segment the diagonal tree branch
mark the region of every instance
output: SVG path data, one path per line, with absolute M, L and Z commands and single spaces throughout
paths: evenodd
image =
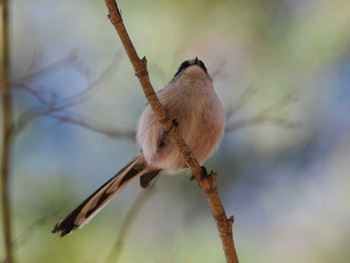
M 158 99 L 154 91 L 149 78 L 147 68 L 147 61 L 145 57 L 140 59 L 129 37 L 123 22 L 119 9 L 115 0 L 105 0 L 109 13 L 109 18 L 116 30 L 131 62 L 142 87 L 146 97 L 158 118 L 159 122 L 169 131 L 169 134 L 172 140 L 182 154 L 207 199 L 217 226 L 224 250 L 227 263 L 234 263 L 238 262 L 238 258 L 236 252 L 232 235 L 233 216 L 228 219 L 225 211 L 217 191 L 216 182 L 217 173 L 211 171 L 211 176 L 207 176 L 205 179 L 201 180 L 201 168 L 197 160 L 193 156 L 191 151 L 175 128 L 171 130 L 172 123 Z

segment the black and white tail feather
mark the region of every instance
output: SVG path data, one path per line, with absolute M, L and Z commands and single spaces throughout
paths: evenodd
M 62 237 L 83 226 L 89 222 L 115 195 L 136 179 L 140 177 L 141 186 L 146 187 L 149 183 L 160 171 L 147 166 L 142 156 L 139 156 L 124 167 L 121 170 L 87 198 L 77 207 L 71 212 L 57 223 L 51 233 L 55 233 L 59 232 Z

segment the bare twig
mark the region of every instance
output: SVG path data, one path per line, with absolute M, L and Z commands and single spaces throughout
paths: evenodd
M 290 128 L 295 128 L 300 126 L 301 122 L 292 121 L 285 117 L 281 116 L 276 116 L 276 111 L 278 113 L 293 102 L 292 96 L 288 95 L 271 105 L 263 109 L 258 113 L 252 116 L 245 119 L 239 120 L 227 125 L 225 129 L 226 132 L 231 132 L 236 130 L 240 128 L 244 128 L 256 125 L 263 124 L 271 124 L 275 125 L 279 127 Z M 253 94 L 246 92 L 244 96 L 246 99 L 242 100 L 246 103 Z M 231 112 L 233 113 L 237 112 L 244 104 L 244 103 L 235 110 Z
M 26 74 L 27 75 L 31 74 L 30 73 L 35 71 L 39 64 L 43 56 L 43 51 L 42 53 L 41 49 L 36 49 L 33 53 L 33 58 L 32 62 L 28 68 Z
M 123 242 L 127 233 L 128 233 L 132 224 L 136 218 L 138 213 L 146 202 L 152 195 L 153 191 L 156 181 L 153 181 L 145 190 L 140 192 L 138 196 L 133 203 L 122 224 L 122 227 L 112 249 L 109 254 L 106 262 L 109 263 L 114 263 L 118 262 L 123 246 Z
M 258 114 L 254 116 L 246 119 L 244 119 L 239 121 L 235 121 L 235 122 L 227 126 L 225 129 L 226 132 L 230 132 L 234 131 L 238 129 L 245 128 L 261 124 L 270 124 L 275 125 L 279 127 L 286 128 L 295 128 L 301 125 L 301 123 L 293 121 L 288 120 L 287 118 L 281 117 L 271 117 Z
M 26 227 L 21 232 L 13 241 L 13 246 L 17 248 L 18 249 L 19 247 L 24 245 L 29 239 L 32 235 L 35 229 L 41 226 L 50 219 L 58 213 L 63 205 L 62 203 L 61 207 L 58 208 L 53 211 L 51 211 L 45 215 L 35 221 Z
M 110 137 L 123 138 L 133 141 L 135 140 L 135 132 L 133 131 L 123 131 L 119 129 L 109 127 L 105 127 L 99 124 L 94 124 L 90 121 L 86 121 L 81 117 L 76 117 L 71 114 L 49 113 L 51 114 L 45 115 L 45 116 L 60 120 L 64 122 L 70 123 L 102 134 L 106 135 Z
M 171 129 L 172 123 L 158 99 L 150 82 L 147 69 L 147 62 L 146 58 L 140 59 L 129 37 L 123 22 L 119 9 L 115 0 L 105 0 L 109 13 L 109 17 L 117 32 L 123 44 L 127 54 L 134 68 L 137 77 L 138 77 L 146 97 L 148 100 L 160 123 L 164 126 L 166 130 L 170 131 L 169 134 L 172 140 L 182 154 L 188 166 L 191 170 L 208 201 L 220 235 L 226 258 L 226 262 L 231 263 L 236 263 L 238 260 L 232 235 L 232 231 L 233 217 L 228 219 L 217 191 L 216 184 L 217 173 L 211 171 L 211 176 L 207 176 L 205 179 L 201 180 L 201 168 L 197 160 L 193 156 L 191 151 L 175 128 Z
M 14 254 L 12 242 L 12 225 L 11 216 L 10 193 L 10 181 L 9 183 L 10 175 L 10 155 L 11 133 L 12 109 L 12 100 L 10 88 L 9 73 L 10 75 L 10 67 L 9 22 L 9 8 L 7 0 L 2 0 L 2 36 L 3 58 L 3 62 L 1 71 L 2 85 L 2 109 L 3 115 L 2 119 L 3 123 L 3 139 L 2 146 L 1 181 L 1 189 L 3 225 L 5 248 L 5 262 L 10 263 L 14 263 Z
M 236 106 L 231 106 L 227 111 L 226 116 L 227 114 L 227 119 L 230 119 L 232 115 L 233 115 L 241 109 L 253 96 L 257 91 L 257 88 L 253 85 L 252 85 L 247 88 L 246 88 L 244 92 L 240 97 L 236 103 L 234 105 Z
M 12 86 L 16 88 L 21 86 L 24 82 L 31 81 L 39 77 L 42 77 L 65 67 L 71 65 L 75 65 L 82 63 L 81 61 L 78 61 L 78 57 L 75 51 L 70 51 L 66 56 L 61 59 L 50 64 L 42 68 L 38 69 L 38 65 L 39 63 L 37 57 L 38 56 L 34 56 L 31 64 L 28 69 L 26 74 L 22 77 L 12 83 Z
M 72 96 L 60 99 L 61 100 L 53 99 L 48 99 L 46 95 L 40 89 L 32 87 L 29 82 L 34 78 L 47 74 L 63 66 L 74 64 L 74 68 L 81 72 L 88 78 L 90 78 L 87 73 L 91 70 L 77 58 L 72 52 L 63 59 L 53 63 L 44 68 L 30 74 L 22 78 L 17 82 L 15 87 L 30 93 L 42 104 L 28 109 L 20 115 L 13 130 L 14 133 L 21 131 L 26 124 L 35 117 L 43 116 L 47 115 L 57 119 L 63 119 L 68 122 L 82 126 L 86 128 L 91 128 L 96 131 L 103 132 L 104 128 L 91 125 L 81 124 L 85 122 L 73 118 L 69 118 L 67 114 L 63 115 L 54 114 L 76 105 L 85 101 L 97 91 L 97 87 L 105 80 L 119 60 L 119 56 L 117 54 L 109 66 L 101 73 L 97 79 L 89 80 L 86 88 L 82 91 Z M 120 137 L 125 135 L 128 137 L 131 135 L 127 132 L 117 132 L 116 128 L 112 133 L 108 128 L 106 131 L 107 135 Z

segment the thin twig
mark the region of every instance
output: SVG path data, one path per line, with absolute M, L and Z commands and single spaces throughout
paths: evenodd
M 301 125 L 301 122 L 292 121 L 287 118 L 280 116 L 273 116 L 278 112 L 282 110 L 288 106 L 293 102 L 293 98 L 291 95 L 287 95 L 269 106 L 264 108 L 258 113 L 252 116 L 242 120 L 239 120 L 227 125 L 225 129 L 226 132 L 231 132 L 236 130 L 240 128 L 244 128 L 256 125 L 263 124 L 272 124 L 280 127 L 287 128 L 295 128 Z M 246 99 L 243 101 L 248 102 L 251 93 L 245 93 Z M 233 112 L 237 112 L 243 105 L 243 104 L 238 108 Z
M 105 0 L 109 13 L 109 18 L 116 30 L 123 44 L 127 54 L 134 68 L 137 77 L 138 77 L 146 97 L 157 117 L 159 122 L 164 126 L 166 130 L 170 131 L 169 134 L 173 142 L 182 154 L 188 166 L 191 170 L 207 199 L 217 226 L 224 250 L 227 263 L 234 263 L 238 262 L 238 258 L 236 252 L 232 235 L 233 216 L 228 219 L 221 201 L 218 194 L 216 184 L 216 178 L 217 174 L 213 172 L 204 179 L 201 179 L 201 168 L 197 160 L 193 156 L 191 151 L 175 128 L 171 129 L 172 123 L 158 99 L 150 82 L 147 69 L 147 62 L 146 58 L 140 59 L 129 37 L 123 22 L 119 9 L 115 0 Z
M 121 223 L 122 227 L 116 240 L 107 258 L 107 263 L 117 263 L 120 257 L 122 249 L 124 244 L 123 242 L 132 225 L 134 221 L 137 217 L 137 215 L 143 206 L 152 195 L 154 191 L 153 190 L 156 183 L 156 180 L 145 189 L 145 190 L 140 192 L 138 196 L 134 201 L 122 224 Z
M 234 105 L 236 106 L 231 106 L 227 111 L 226 116 L 227 114 L 227 119 L 230 119 L 232 115 L 233 115 L 239 111 L 253 96 L 257 91 L 258 89 L 253 85 L 252 85 L 245 89 L 245 90 L 241 96 L 240 96 L 238 100 Z
M 33 58 L 32 62 L 29 66 L 27 70 L 26 75 L 28 75 L 35 71 L 40 63 L 41 60 L 43 56 L 43 51 L 42 53 L 41 49 L 36 49 L 33 53 Z
M 14 254 L 12 242 L 12 226 L 11 215 L 10 192 L 10 155 L 11 133 L 12 109 L 12 98 L 11 96 L 9 76 L 10 72 L 9 27 L 9 6 L 7 0 L 2 0 L 2 42 L 3 52 L 2 77 L 2 91 L 3 133 L 2 151 L 1 182 L 1 193 L 2 203 L 3 225 L 5 248 L 5 262 L 10 263 L 14 263 Z
M 108 67 L 101 73 L 97 79 L 89 81 L 86 88 L 82 91 L 72 96 L 58 100 L 48 100 L 44 93 L 37 88 L 33 88 L 28 82 L 33 78 L 40 76 L 40 74 L 47 74 L 51 71 L 63 66 L 68 62 L 74 61 L 78 62 L 77 58 L 71 54 L 65 58 L 51 64 L 44 68 L 21 79 L 21 81 L 17 82 L 15 87 L 30 93 L 39 101 L 41 105 L 29 108 L 19 116 L 16 124 L 12 132 L 17 133 L 22 130 L 29 121 L 36 117 L 48 115 L 55 117 L 53 114 L 74 106 L 85 101 L 97 91 L 97 87 L 105 80 L 107 76 L 111 74 L 112 70 L 119 60 L 119 56 L 117 54 Z M 71 121 L 71 123 L 75 123 L 79 121 Z M 78 65 L 82 65 L 81 61 Z M 66 118 L 68 122 L 70 120 Z M 97 130 L 96 126 L 94 130 Z M 87 67 L 84 63 L 85 67 Z
M 271 124 L 276 126 L 279 127 L 292 129 L 300 126 L 302 124 L 299 122 L 291 121 L 285 118 L 281 117 L 275 117 L 265 116 L 258 114 L 254 116 L 249 118 L 237 121 L 231 124 L 226 126 L 225 131 L 228 132 L 236 131 L 238 129 L 245 128 L 261 124 Z
M 44 225 L 45 222 L 50 219 L 58 213 L 63 205 L 63 203 L 61 206 L 53 211 L 51 211 L 45 215 L 35 221 L 26 227 L 21 232 L 13 241 L 13 246 L 17 248 L 17 249 L 22 246 L 26 244 L 32 235 L 34 231 L 35 230 L 40 226 Z
M 45 115 L 45 116 L 53 118 L 59 120 L 66 123 L 70 123 L 79 126 L 105 135 L 111 137 L 120 138 L 124 138 L 134 142 L 135 139 L 135 132 L 133 131 L 123 131 L 119 129 L 109 127 L 105 127 L 99 124 L 94 124 L 90 121 L 86 121 L 81 117 L 77 117 L 72 114 L 71 114 L 49 113 L 51 114 Z
M 11 83 L 13 87 L 17 87 L 28 81 L 31 81 L 39 77 L 42 77 L 64 67 L 68 65 L 75 65 L 74 62 L 78 61 L 78 57 L 75 51 L 71 51 L 71 52 L 61 59 L 50 64 L 42 68 L 38 69 L 37 70 L 38 64 L 36 57 L 34 57 L 32 62 L 27 71 L 27 74 L 20 78 L 15 81 L 16 82 Z M 82 63 L 81 60 L 80 63 Z

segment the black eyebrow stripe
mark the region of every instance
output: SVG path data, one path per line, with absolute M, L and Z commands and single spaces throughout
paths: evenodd
M 188 61 L 184 61 L 179 67 L 175 75 L 173 76 L 175 77 L 182 71 L 191 65 L 189 61 L 187 60 Z
M 202 61 L 197 58 L 192 62 L 193 63 L 189 62 L 193 60 L 187 60 L 183 62 L 182 63 L 179 67 L 177 71 L 174 76 L 175 77 L 179 75 L 180 73 L 181 72 L 187 68 L 193 65 L 197 65 L 202 68 L 204 72 L 208 75 L 208 73 L 207 69 L 205 65 Z

